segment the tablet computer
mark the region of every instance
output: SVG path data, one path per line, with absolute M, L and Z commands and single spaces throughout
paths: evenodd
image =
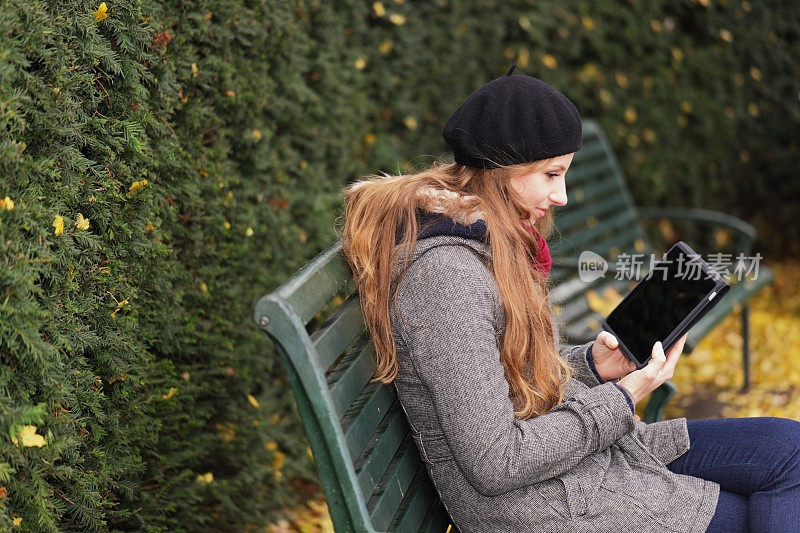
M 665 354 L 695 324 L 717 304 L 730 289 L 730 284 L 683 241 L 678 241 L 665 253 L 663 257 L 618 305 L 604 319 L 601 327 L 618 338 L 620 351 L 639 368 L 648 365 L 655 342 L 661 340 Z

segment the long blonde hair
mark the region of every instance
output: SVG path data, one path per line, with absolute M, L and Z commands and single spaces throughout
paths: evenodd
M 537 252 L 537 241 L 523 226 L 532 214 L 509 181 L 515 177 L 544 169 L 553 159 L 523 164 L 484 169 L 435 161 L 428 169 L 405 175 L 372 175 L 345 187 L 344 225 L 341 234 L 343 250 L 354 276 L 365 321 L 377 355 L 377 370 L 372 380 L 390 384 L 396 377 L 399 365 L 389 315 L 389 301 L 396 299 L 397 288 L 408 266 L 408 257 L 416 245 L 419 228 L 416 213 L 419 203 L 418 191 L 425 188 L 443 189 L 456 194 L 463 209 L 480 211 L 490 234 L 491 256 L 489 267 L 494 277 L 503 303 L 506 326 L 501 351 L 501 358 L 516 419 L 524 419 L 546 413 L 562 401 L 562 386 L 572 375 L 569 366 L 557 353 L 551 320 L 551 311 L 548 299 L 550 279 L 533 267 L 533 260 Z M 546 238 L 554 227 L 552 211 L 548 210 L 547 215 L 534 221 L 533 227 Z M 394 294 L 390 294 L 397 250 L 406 261 L 396 279 Z M 401 224 L 408 229 L 396 250 L 397 232 Z

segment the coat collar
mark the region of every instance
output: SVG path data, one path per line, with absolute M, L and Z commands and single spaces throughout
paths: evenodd
M 485 229 L 484 212 L 477 207 L 479 200 L 477 196 L 471 195 L 464 195 L 444 189 L 427 186 L 418 189 L 416 196 L 419 208 L 429 213 L 442 213 L 457 223 L 470 228 L 463 228 L 467 233 L 481 227 Z M 411 264 L 423 254 L 431 249 L 439 246 L 460 245 L 468 247 L 486 261 L 491 260 L 491 246 L 474 237 L 450 234 L 437 234 L 424 238 L 418 238 L 415 248 L 410 254 L 409 263 Z M 398 274 L 403 265 L 402 254 L 398 253 L 392 275 Z M 399 251 L 399 243 L 395 249 Z
M 426 186 L 418 189 L 416 196 L 419 207 L 429 212 L 446 214 L 457 223 L 468 226 L 485 219 L 485 213 L 479 208 L 480 200 L 477 196 L 462 194 L 452 191 L 431 186 Z

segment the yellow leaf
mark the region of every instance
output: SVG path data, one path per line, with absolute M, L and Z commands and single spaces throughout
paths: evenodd
M 624 114 L 624 118 L 626 122 L 630 123 L 634 123 L 637 119 L 637 115 L 636 110 L 632 107 L 627 107 L 625 110 Z
M 144 179 L 143 180 L 137 181 L 132 183 L 126 196 L 130 198 L 139 190 L 144 186 L 148 185 L 148 180 Z
M 249 402 L 253 407 L 257 408 L 259 407 L 259 403 L 258 402 L 252 395 L 248 394 L 247 393 L 247 398 Z
M 393 46 L 393 42 L 390 40 L 384 40 L 379 47 L 379 51 L 383 54 L 387 54 L 388 53 L 392 50 Z
M 276 471 L 281 469 L 285 461 L 285 455 L 283 452 L 276 450 L 274 453 L 274 458 L 272 464 L 272 466 Z
M 102 2 L 94 14 L 95 17 L 98 22 L 103 20 L 109 17 L 109 15 L 107 12 L 107 6 L 105 2 Z
M 278 446 L 276 442 L 272 441 L 265 443 L 265 448 L 270 451 L 276 451 Z
M 366 66 L 366 59 L 363 57 L 359 57 L 355 62 L 354 64 L 355 68 L 359 70 L 363 70 Z
M 246 236 L 249 237 L 253 236 L 254 234 L 254 230 L 250 227 L 248 227 L 246 231 Z
M 117 306 L 114 312 L 112 312 L 110 316 L 115 319 L 115 316 L 118 311 L 125 305 L 129 303 L 127 299 L 125 299 L 122 301 L 117 303 Z
M 13 210 L 15 204 L 14 203 L 10 198 L 10 197 L 6 195 L 4 199 L 0 199 L 0 209 Z
M 43 436 L 36 433 L 37 426 L 31 425 L 25 425 L 19 435 L 21 438 L 22 445 L 25 447 L 41 447 L 47 444 Z M 16 437 L 12 437 L 12 441 L 15 445 L 19 445 L 19 441 Z
M 412 130 L 416 130 L 418 126 L 418 124 L 416 118 L 412 116 L 407 116 L 404 120 L 404 124 L 406 125 L 408 129 Z
M 89 219 L 84 218 L 84 216 L 80 213 L 79 212 L 76 221 L 76 227 L 79 229 L 83 230 L 87 230 L 89 227 Z
M 383 17 L 385 14 L 385 9 L 382 3 L 380 2 L 374 2 L 372 7 L 374 12 L 377 17 Z
M 542 56 L 542 61 L 544 65 L 551 69 L 555 69 L 557 66 L 557 60 L 553 55 L 549 54 L 544 54 L 546 55 Z
M 179 390 L 175 387 L 171 387 L 166 394 L 162 395 L 162 398 L 166 400 L 167 399 L 169 399 Z
M 55 235 L 58 236 L 62 234 L 63 234 L 64 228 L 64 222 L 63 218 L 59 215 L 57 216 L 56 216 L 52 224 L 52 225 L 55 229 Z
M 20 525 L 21 524 L 23 519 L 20 517 L 15 517 L 13 520 L 13 524 L 16 526 Z
M 203 484 L 209 484 L 214 481 L 213 480 L 213 473 L 209 472 L 208 472 L 204 474 L 199 474 L 196 478 L 196 482 Z
M 192 63 L 191 66 L 192 77 L 197 77 L 199 73 L 199 70 L 196 64 L 197 63 Z
M 108 382 L 110 384 L 114 383 L 114 382 L 119 380 L 124 381 L 128 376 L 128 374 L 127 373 L 123 373 L 123 374 L 117 377 L 109 379 Z
M 398 14 L 394 14 L 390 15 L 389 19 L 393 24 L 397 25 L 401 25 L 405 23 L 405 17 L 402 15 Z

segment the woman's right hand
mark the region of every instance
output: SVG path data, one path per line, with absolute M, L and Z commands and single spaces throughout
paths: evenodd
M 665 356 L 661 341 L 656 342 L 653 348 L 651 360 L 645 367 L 630 373 L 616 383 L 623 387 L 631 396 L 634 405 L 666 381 L 672 378 L 674 369 L 681 354 L 688 335 L 688 333 L 680 338 Z

